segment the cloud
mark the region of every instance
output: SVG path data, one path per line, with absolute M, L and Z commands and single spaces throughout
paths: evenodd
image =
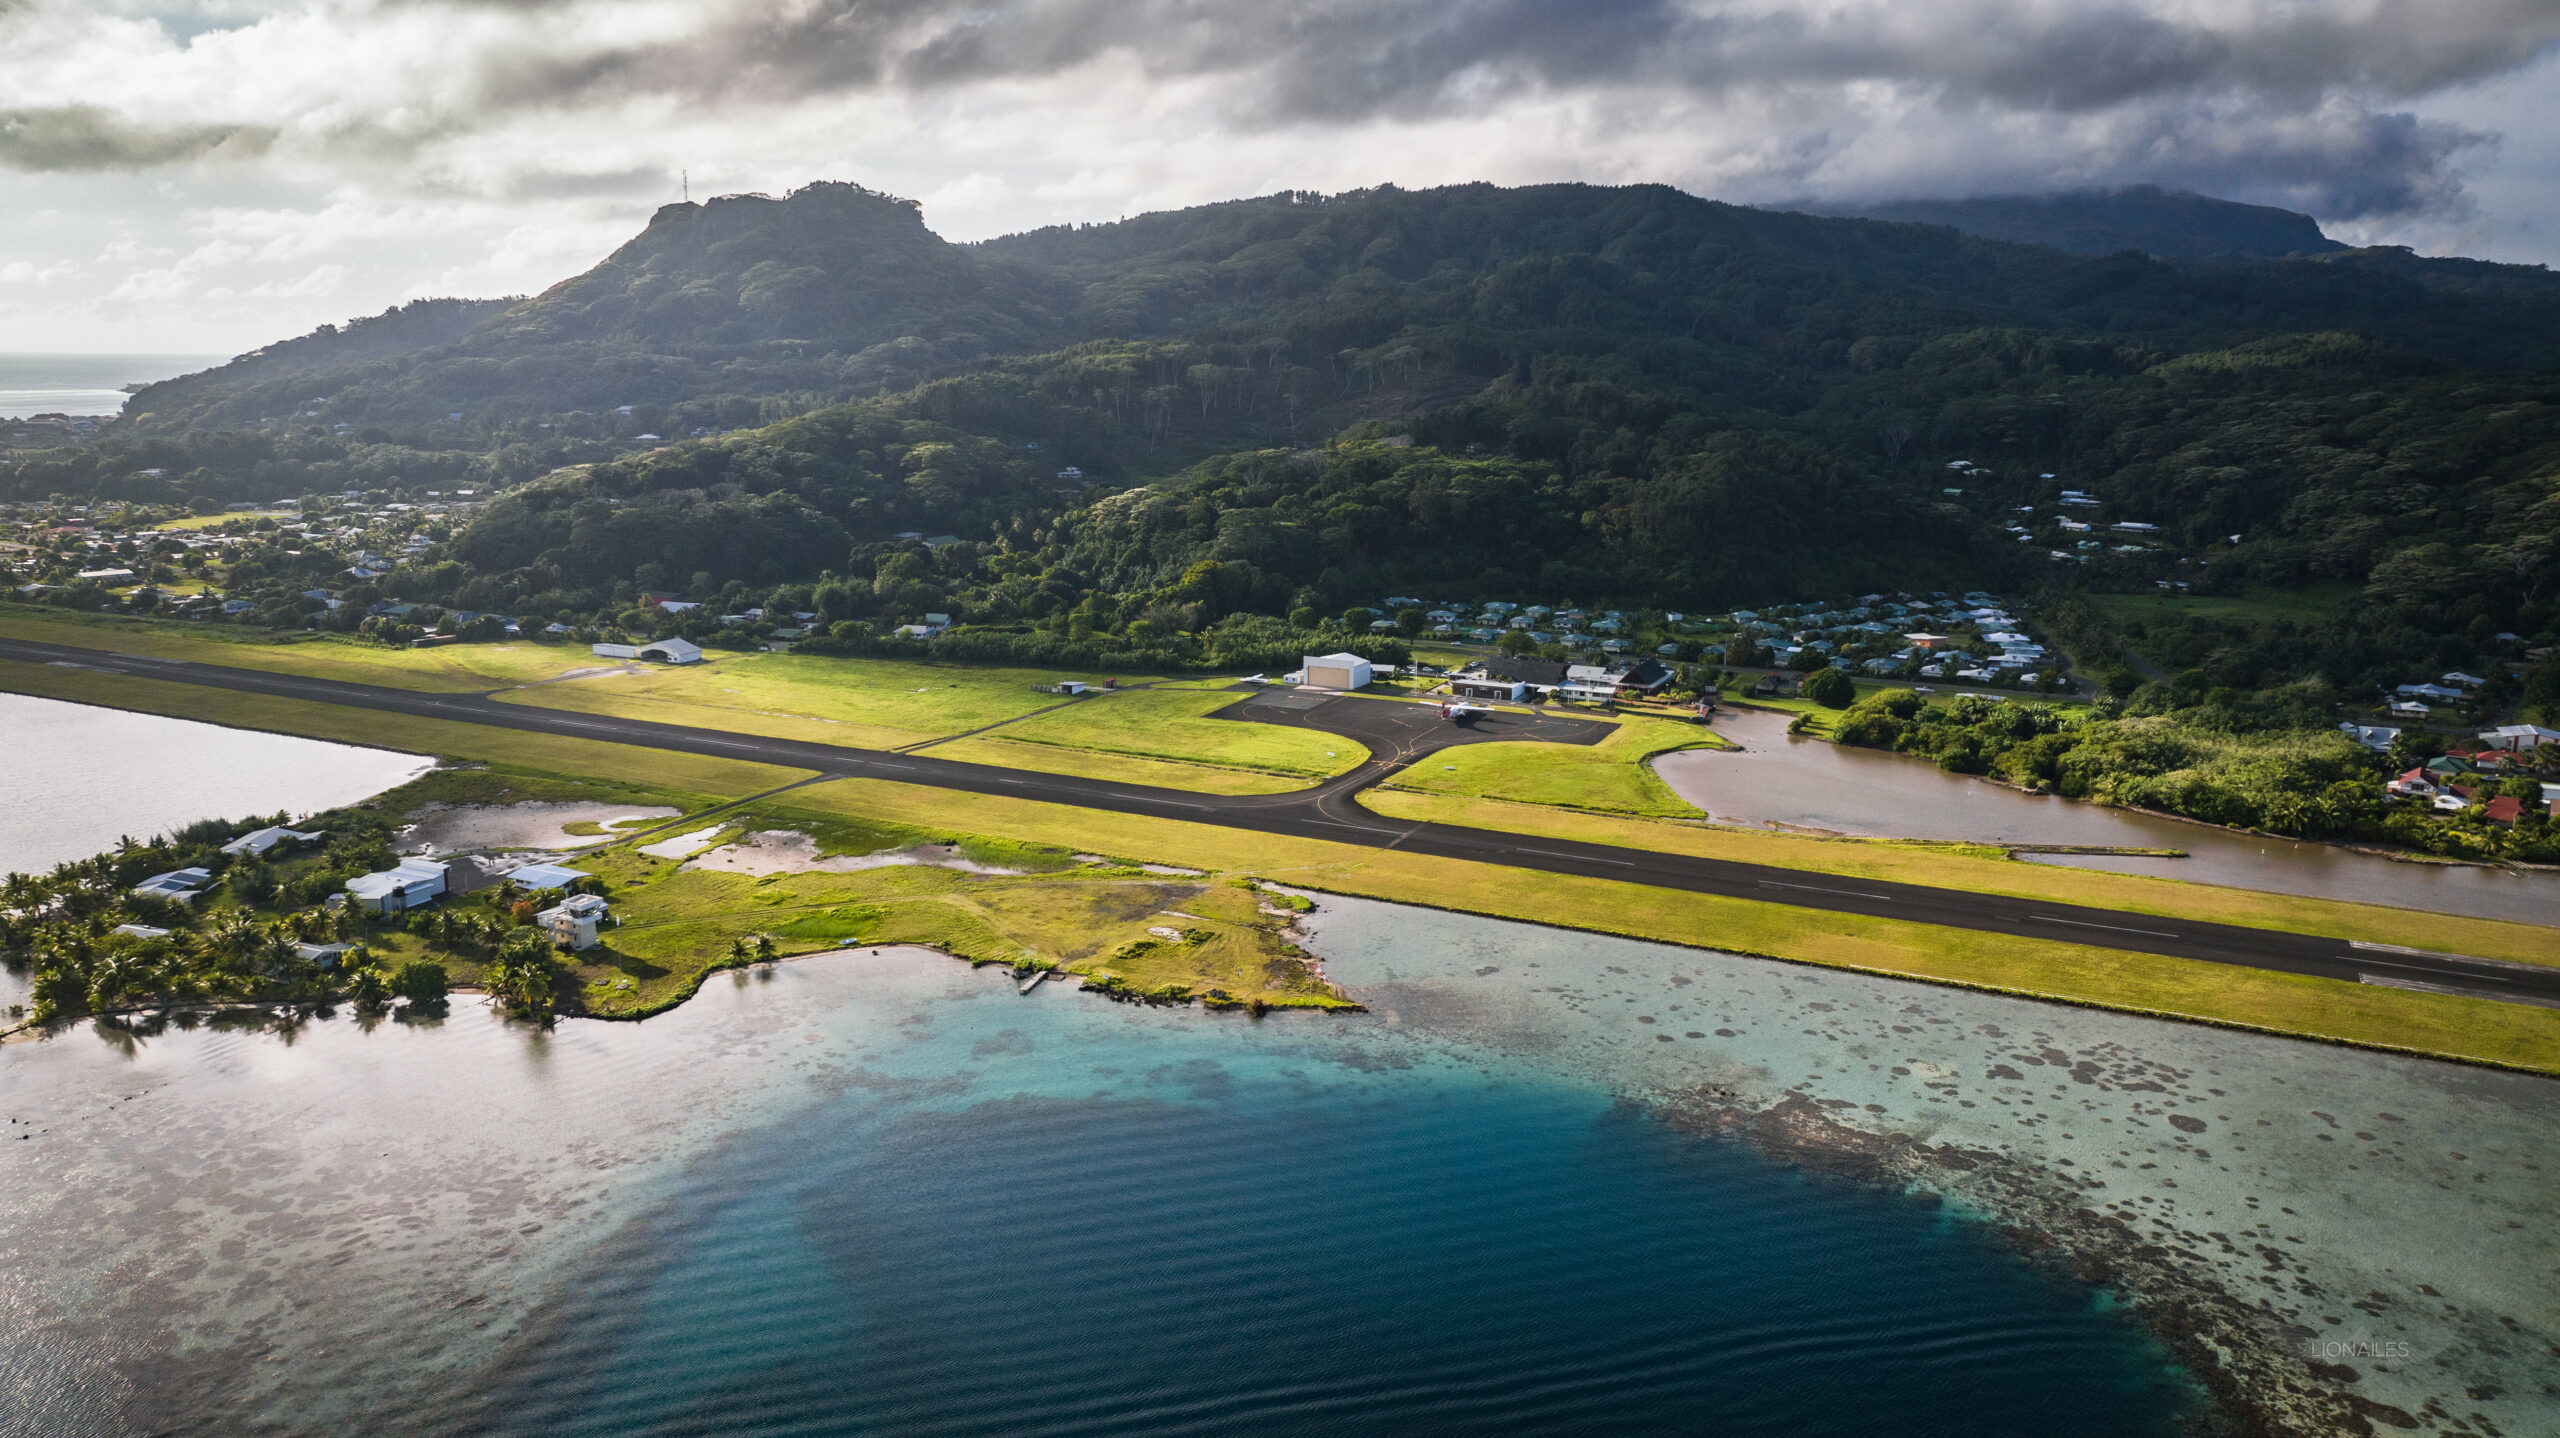
M 989 81 L 1052 76 L 1119 54 L 1156 78 L 1225 75 L 1243 82 L 1238 113 L 1334 122 L 1388 114 L 1479 109 L 1533 88 L 1641 84 L 1703 92 L 1770 85 L 1920 84 L 2015 107 L 2076 110 L 2175 92 L 2247 92 L 2308 97 L 2342 86 L 2407 97 L 2515 68 L 2560 44 L 2560 9 L 2544 0 L 2341 0 L 2285 5 L 2137 0 L 2090 4 L 2069 0 L 1475 0 L 1269 0 L 1246 6 L 1221 0 L 743 0 L 704 7 L 701 24 L 647 42 L 606 44 L 573 56 L 506 57 L 489 66 L 489 99 L 542 104 L 601 92 L 642 91 L 732 98 L 882 89 L 926 91 Z
M 2547 0 L 2338 0 L 2275 6 L 2226 0 L 1598 0 L 1011 0 L 747 0 L 700 9 L 696 22 L 648 38 L 488 54 L 470 74 L 481 113 L 621 104 L 648 96 L 730 106 L 771 106 L 843 96 L 937 97 L 1124 72 L 1149 85 L 1215 82 L 1201 119 L 1228 131 L 1330 128 L 1485 116 L 1544 99 L 1583 97 L 1643 127 L 1646 108 L 1820 115 L 1794 130 L 1799 160 L 1880 138 L 1883 124 L 1916 124 L 1977 164 L 2026 159 L 2109 180 L 2272 187 L 2341 218 L 2460 207 L 2455 161 L 2486 138 L 2477 131 L 2418 121 L 2407 100 L 2510 72 L 2560 48 L 2560 7 Z
M 0 111 L 0 165 L 37 172 L 136 170 L 222 153 L 245 158 L 265 153 L 278 133 L 271 127 L 235 124 L 194 124 L 155 128 L 128 123 L 105 109 L 89 105 L 58 106 Z
M 2305 210 L 2365 242 L 2501 235 L 2506 258 L 2560 259 L 2560 195 L 2544 97 L 2560 79 L 2560 0 L 0 0 L 0 266 L 78 264 L 47 292 L 93 305 L 43 321 L 65 335 L 99 322 L 252 326 L 241 342 L 424 293 L 536 291 L 611 251 L 690 175 L 695 196 L 845 178 L 927 198 L 935 229 L 962 238 L 1284 189 L 1490 181 L 1660 182 L 1739 203 L 1825 203 L 2156 184 Z
M 2412 100 L 2515 72 L 2560 49 L 2560 5 L 2547 0 L 1556 0 L 661 0 L 637 6 L 594 0 L 222 0 L 230 28 L 180 34 L 154 19 L 99 18 L 83 40 L 77 0 L 17 0 L 16 21 L 85 86 L 59 103 L 0 113 L 0 165 L 47 172 L 128 170 L 277 151 L 319 167 L 384 167 L 425 193 L 461 180 L 492 200 L 638 195 L 672 167 L 636 156 L 527 155 L 474 181 L 450 153 L 533 117 L 604 125 L 621 116 L 679 128 L 690 110 L 770 114 L 859 101 L 934 106 L 1014 95 L 1014 125 L 1042 130 L 1077 99 L 1239 136 L 1486 120 L 1547 104 L 1579 106 L 1587 135 L 1604 143 L 1651 135 L 1669 163 L 1760 191 L 1888 184 L 1860 152 L 1905 156 L 1903 191 L 1936 187 L 1943 172 L 2043 172 L 2076 182 L 2245 186 L 2344 218 L 2459 211 L 2459 166 L 2488 136 L 2416 116 Z M 129 94 L 85 56 L 131 50 Z M 1189 95 L 1181 115 L 1161 115 L 1166 93 Z

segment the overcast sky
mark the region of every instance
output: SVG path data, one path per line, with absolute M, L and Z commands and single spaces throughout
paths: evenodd
M 642 225 L 689 169 L 695 197 L 845 178 L 922 200 L 929 225 L 954 240 L 1278 190 L 1468 181 L 1656 181 L 1745 204 L 1998 193 L 2145 182 L 2308 210 L 2337 238 L 2538 263 L 2560 262 L 2560 0 L 1057 0 L 0 0 L 0 350 L 232 352 L 418 296 L 529 293 L 592 264 Z

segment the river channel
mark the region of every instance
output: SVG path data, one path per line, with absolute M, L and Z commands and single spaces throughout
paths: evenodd
M 1717 730 L 1743 746 L 1739 751 L 1689 750 L 1663 756 L 1653 766 L 1674 792 L 1718 822 L 1852 836 L 2184 850 L 2186 859 L 2107 855 L 2028 855 L 2028 861 L 2165 877 L 2200 883 L 2546 924 L 2560 918 L 2560 875 L 2400 862 L 2331 845 L 2258 836 L 2051 796 L 2035 796 L 1968 776 L 1949 774 L 1913 757 L 1788 735 L 1786 715 L 1740 710 L 1718 719 Z

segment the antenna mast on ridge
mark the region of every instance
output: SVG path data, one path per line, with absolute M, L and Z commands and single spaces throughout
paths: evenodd
M 680 170 L 680 183 L 682 187 L 682 201 L 689 204 L 689 170 Z

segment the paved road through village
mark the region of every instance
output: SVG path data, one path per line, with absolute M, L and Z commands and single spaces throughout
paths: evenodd
M 2062 940 L 2127 951 L 2560 1007 L 2560 968 L 1916 885 L 1466 827 L 1388 819 L 1358 804 L 1353 796 L 1422 756 L 1454 743 L 1517 740 L 1596 743 L 1606 726 L 1566 717 L 1501 714 L 1464 728 L 1441 720 L 1434 705 L 1269 690 L 1219 711 L 1221 717 L 1313 727 L 1365 743 L 1376 758 L 1315 788 L 1270 795 L 1216 796 L 1109 781 L 506 703 L 485 694 L 431 693 L 0 638 L 0 659 L 77 667 L 249 693 L 744 760 L 802 769 L 1201 823 L 1954 928 Z

